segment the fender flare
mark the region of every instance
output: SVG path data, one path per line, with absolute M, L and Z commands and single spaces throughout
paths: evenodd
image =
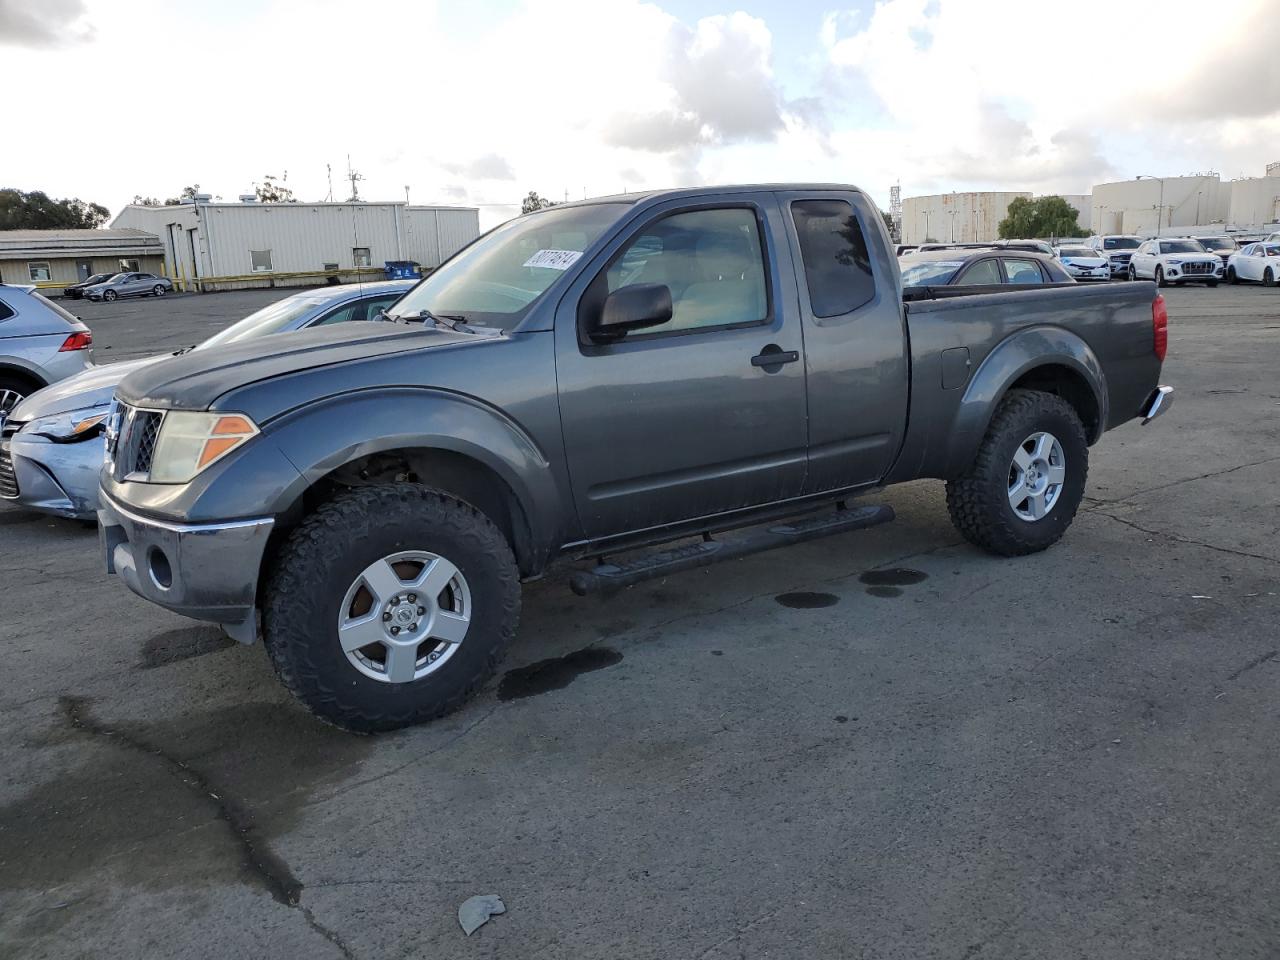
M 467 395 L 431 388 L 382 388 L 334 396 L 287 413 L 263 427 L 263 431 L 297 471 L 297 476 L 279 489 L 267 512 L 280 517 L 295 510 L 306 492 L 331 473 L 348 464 L 374 454 L 393 451 L 443 451 L 467 457 L 496 476 L 509 489 L 527 527 L 528 543 L 517 545 L 522 569 L 541 569 L 558 546 L 569 538 L 563 525 L 576 515 L 561 489 L 549 459 L 530 434 L 508 415 Z
M 1109 404 L 1105 376 L 1101 363 L 1091 347 L 1079 336 L 1065 328 L 1054 326 L 1031 326 L 1013 333 L 989 352 L 971 378 L 959 403 L 949 435 L 946 475 L 953 476 L 961 473 L 972 460 L 1000 401 L 1013 384 L 1027 374 L 1044 367 L 1062 367 L 1072 372 L 1089 388 L 1098 410 L 1098 420 L 1088 439 L 1095 443 L 1108 421 Z

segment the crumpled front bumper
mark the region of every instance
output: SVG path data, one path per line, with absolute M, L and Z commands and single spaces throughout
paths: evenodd
M 108 573 L 120 576 L 134 593 L 180 615 L 221 624 L 230 636 L 249 644 L 257 637 L 255 598 L 258 575 L 274 521 L 270 517 L 213 524 L 181 524 L 139 516 L 101 492 L 98 512 L 100 541 Z
M 99 477 L 104 455 L 102 438 L 98 437 L 76 443 L 57 443 L 20 432 L 9 440 L 9 453 L 18 494 L 11 501 L 23 507 L 69 518 L 88 520 L 94 519 L 97 504 Z

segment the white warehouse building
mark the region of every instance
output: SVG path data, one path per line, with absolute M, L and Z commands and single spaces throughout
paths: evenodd
M 1156 178 L 1144 178 L 1094 185 L 1092 194 L 1093 232 L 1100 234 L 1153 235 L 1160 229 L 1167 233 L 1177 228 L 1188 228 L 1215 223 L 1223 223 L 1229 218 L 1231 191 L 1229 184 L 1222 184 L 1217 174 Z
M 951 243 L 979 243 L 992 241 L 999 237 L 999 224 L 1007 216 L 1009 204 L 1016 198 L 1032 199 L 1030 192 L 959 192 L 903 199 L 901 242 L 905 244 L 918 244 L 928 242 Z M 1078 213 L 1078 223 L 1082 233 L 1087 232 L 1090 219 L 1090 197 L 1086 195 L 1061 195 Z
M 196 201 L 170 206 L 127 205 L 111 223 L 112 228 L 134 228 L 159 237 L 164 250 L 166 273 L 185 289 L 202 291 L 269 286 L 297 286 L 337 280 L 368 279 L 382 276 L 386 261 L 413 261 L 430 270 L 479 235 L 478 209 L 471 207 L 411 206 L 403 202 L 305 203 L 211 202 L 203 196 Z

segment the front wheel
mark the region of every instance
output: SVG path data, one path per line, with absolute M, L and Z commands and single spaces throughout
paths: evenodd
M 1239 281 L 1238 276 L 1234 267 L 1229 267 L 1227 271 L 1227 282 L 1232 285 L 1237 285 Z
M 1157 286 L 1162 288 L 1168 286 L 1168 282 L 1166 280 L 1162 266 L 1157 266 L 1155 270 L 1154 277 Z
M 158 297 L 162 297 L 166 293 L 166 289 L 162 284 L 157 284 L 152 289 L 153 296 Z
M 1132 264 L 1128 267 L 1127 279 L 1132 282 L 1137 280 L 1137 276 L 1136 269 Z
M 389 730 L 440 717 L 463 705 L 492 674 L 517 626 L 520 603 L 519 576 L 511 549 L 504 535 L 483 512 L 447 494 L 413 484 L 389 484 L 349 490 L 323 505 L 293 531 L 278 554 L 263 600 L 263 640 L 276 671 L 285 686 L 319 718 L 357 733 Z
M 1035 390 L 1011 390 L 1000 403 L 970 468 L 963 476 L 947 482 L 947 505 L 953 525 L 971 543 L 1001 556 L 1017 556 L 1042 551 L 1058 541 L 1072 522 L 1083 497 L 1088 469 L 1088 447 L 1083 425 L 1074 408 L 1059 396 Z
M 1272 270 L 1269 266 L 1265 271 L 1263 277 L 1263 285 L 1269 287 L 1275 285 L 1275 277 Z
M 102 295 L 102 299 L 107 302 L 111 302 L 117 300 L 117 293 L 113 290 L 105 290 Z

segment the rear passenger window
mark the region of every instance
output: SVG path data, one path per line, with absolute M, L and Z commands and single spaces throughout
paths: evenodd
M 5 320 L 15 315 L 14 311 L 10 308 L 2 301 L 0 301 L 0 321 Z
M 851 204 L 844 200 L 797 200 L 790 205 L 798 236 L 812 312 L 822 318 L 844 315 L 869 302 L 876 294 L 867 244 Z
M 1002 282 L 997 262 L 993 259 L 984 259 L 970 266 L 960 277 L 956 282 L 957 285 L 975 285 L 998 284 Z
M 1043 277 L 1038 263 L 1029 260 L 1007 259 L 1004 262 L 1009 284 L 1039 284 L 1043 282 Z

